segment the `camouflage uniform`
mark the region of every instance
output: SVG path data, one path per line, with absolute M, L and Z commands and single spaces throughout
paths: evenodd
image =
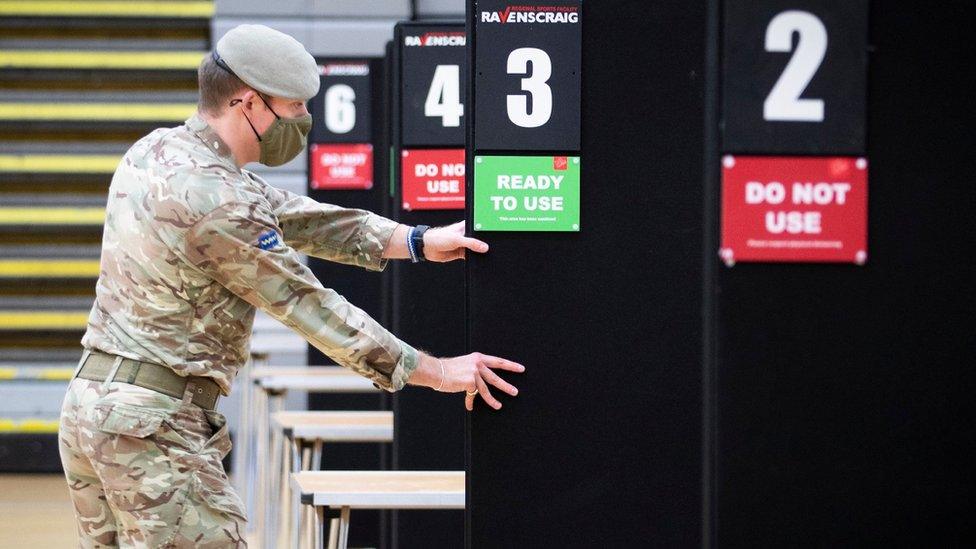
M 157 130 L 137 142 L 123 158 L 110 186 L 95 302 L 82 343 L 86 348 L 171 367 L 179 374 L 212 377 L 227 395 L 238 368 L 247 360 L 255 307 L 259 307 L 297 332 L 329 357 L 391 392 L 402 388 L 418 363 L 418 353 L 332 290 L 323 287 L 302 262 L 299 253 L 376 270 L 385 268 L 382 252 L 398 224 L 368 212 L 327 205 L 271 187 L 259 177 L 237 167 L 228 147 L 204 120 L 195 115 L 179 128 Z M 110 383 L 99 393 L 97 383 L 75 378 L 70 385 L 62 413 L 60 447 L 84 545 L 120 543 L 152 546 L 235 546 L 244 512 L 219 464 L 219 457 L 230 449 L 223 417 L 188 403 L 128 384 Z

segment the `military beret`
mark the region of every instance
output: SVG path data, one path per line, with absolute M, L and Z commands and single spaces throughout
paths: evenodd
M 317 94 L 320 84 L 317 66 L 313 58 L 305 49 L 303 45 L 292 37 L 263 25 L 244 24 L 233 28 L 220 39 L 214 49 L 213 58 L 219 66 L 233 73 L 249 86 L 268 95 L 289 99 L 308 100 Z

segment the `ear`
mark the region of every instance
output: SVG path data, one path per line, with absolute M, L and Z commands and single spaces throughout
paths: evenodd
M 241 104 L 245 110 L 250 111 L 254 111 L 255 105 L 261 103 L 260 99 L 257 95 L 256 91 L 252 89 L 248 89 L 240 96 L 241 100 Z

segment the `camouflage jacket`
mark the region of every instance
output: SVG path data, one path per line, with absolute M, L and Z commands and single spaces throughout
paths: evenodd
M 96 297 L 82 343 L 85 347 L 169 366 L 181 374 L 213 377 L 227 395 L 237 370 L 247 361 L 255 307 L 259 307 L 297 332 L 337 363 L 356 371 L 390 392 L 401 388 L 418 364 L 418 353 L 335 292 L 324 287 L 302 262 L 299 253 L 379 271 L 387 264 L 381 255 L 397 224 L 372 213 L 325 204 L 272 187 L 253 173 L 237 167 L 228 147 L 198 115 L 177 128 L 157 130 L 140 140 L 125 154 L 114 175 L 109 192 Z

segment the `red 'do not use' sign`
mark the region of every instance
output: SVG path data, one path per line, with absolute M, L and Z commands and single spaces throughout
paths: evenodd
M 867 160 L 863 158 L 841 157 L 788 157 L 724 156 L 723 161 L 721 241 L 720 257 L 730 266 L 738 261 L 771 262 L 848 262 L 863 264 L 867 258 Z
M 312 144 L 309 149 L 310 159 L 310 188 L 318 190 L 371 189 L 373 185 L 373 148 L 371 144 Z
M 437 210 L 464 209 L 465 201 L 465 149 L 411 149 L 402 151 L 402 206 L 404 210 Z

